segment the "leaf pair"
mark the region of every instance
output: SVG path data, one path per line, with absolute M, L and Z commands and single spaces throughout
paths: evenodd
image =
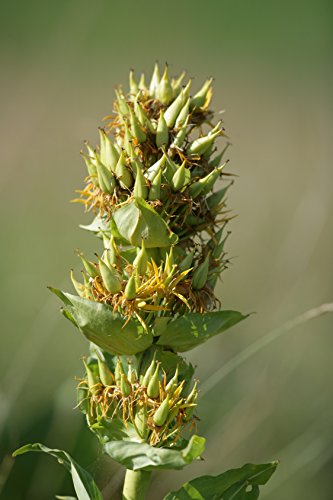
M 262 465 L 247 464 L 238 469 L 233 469 L 216 476 L 202 476 L 186 483 L 177 491 L 168 493 L 164 500 L 257 500 L 260 493 L 260 486 L 266 484 L 277 468 L 277 461 Z M 197 436 L 193 436 L 186 447 L 182 451 L 158 448 L 154 448 L 144 443 L 138 443 L 122 441 L 109 442 L 105 447 L 106 452 L 129 469 L 136 470 L 142 469 L 146 470 L 174 468 L 179 469 L 191 462 L 203 452 L 205 439 Z M 102 494 L 90 474 L 84 469 L 67 453 L 61 450 L 51 449 L 39 443 L 24 445 L 13 453 L 14 457 L 29 452 L 42 452 L 52 456 L 71 473 L 74 487 L 78 500 L 103 500 Z M 74 497 L 56 497 L 69 499 Z

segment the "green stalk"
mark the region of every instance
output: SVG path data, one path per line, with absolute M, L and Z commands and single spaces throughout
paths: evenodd
M 123 490 L 123 500 L 145 500 L 148 487 L 150 482 L 151 476 L 151 471 L 137 471 L 127 470 L 126 472 Z

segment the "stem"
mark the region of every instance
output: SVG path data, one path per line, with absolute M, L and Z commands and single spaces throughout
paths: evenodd
M 126 472 L 124 485 L 123 490 L 123 500 L 145 500 L 146 493 L 150 482 L 151 476 L 151 472 L 147 471 L 137 471 L 127 470 Z

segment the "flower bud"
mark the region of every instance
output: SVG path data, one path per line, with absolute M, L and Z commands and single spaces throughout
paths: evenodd
M 127 377 L 130 383 L 133 384 L 137 382 L 137 375 L 135 371 L 132 367 L 131 364 L 129 364 Z
M 169 80 L 168 71 L 168 67 L 169 66 L 165 65 L 165 69 L 162 77 L 160 81 L 157 89 L 156 94 L 157 99 L 161 101 L 163 105 L 168 105 L 171 101 L 173 98 L 173 90 L 171 84 Z
M 209 268 L 209 264 L 210 254 L 207 254 L 206 258 L 205 259 L 196 269 L 193 274 L 192 279 L 192 286 L 194 290 L 198 290 L 202 289 L 205 285 L 207 281 Z
M 182 89 L 178 96 L 169 106 L 166 110 L 164 114 L 164 116 L 166 123 L 169 128 L 173 127 L 180 112 L 181 111 L 185 101 L 184 97 L 184 93 Z
M 120 292 L 122 288 L 120 279 L 117 271 L 112 267 L 108 267 L 107 265 L 102 259 L 98 258 L 99 262 L 99 267 L 103 282 L 105 287 L 110 293 L 114 294 Z
M 191 100 L 191 108 L 198 107 L 202 107 L 205 103 L 213 80 L 212 78 L 208 80 L 207 80 L 199 91 L 195 94 Z
M 169 405 L 170 399 L 168 394 L 165 400 L 164 400 L 160 406 L 156 411 L 153 417 L 153 420 L 156 426 L 161 426 L 166 422 L 169 412 Z
M 164 145 L 168 144 L 169 136 L 168 127 L 164 118 L 164 114 L 162 110 L 161 109 L 160 115 L 157 126 L 156 137 L 156 144 L 158 148 L 160 148 Z
M 160 77 L 158 64 L 156 61 L 152 77 L 149 88 L 149 93 L 152 97 L 156 98 L 156 94 L 160 81 Z
M 136 294 L 136 279 L 134 275 L 132 275 L 128 281 L 126 285 L 124 293 L 127 300 L 132 300 L 135 298 Z
M 117 163 L 115 172 L 120 181 L 120 185 L 125 189 L 127 188 L 128 189 L 132 186 L 133 182 L 133 178 L 127 166 L 123 152 L 121 152 L 119 159 Z
M 207 194 L 212 188 L 217 180 L 225 165 L 225 164 L 220 167 L 215 169 L 203 178 L 192 184 L 189 188 L 189 192 L 192 198 L 195 198 L 200 195 Z
M 143 275 L 146 273 L 148 264 L 148 255 L 145 248 L 144 240 L 142 240 L 142 247 L 138 252 L 136 257 L 134 260 L 133 265 L 136 269 L 139 275 Z
M 216 207 L 219 206 L 227 191 L 231 185 L 231 182 L 229 185 L 212 194 L 206 199 L 206 203 L 210 211 Z
M 159 395 L 159 384 L 160 386 L 159 379 L 159 366 L 157 365 L 155 370 L 149 382 L 147 389 L 147 393 L 148 397 L 153 398 L 157 398 Z

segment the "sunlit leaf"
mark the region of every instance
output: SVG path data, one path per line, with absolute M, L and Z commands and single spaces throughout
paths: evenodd
M 146 332 L 138 322 L 131 320 L 124 326 L 125 320 L 115 313 L 109 305 L 95 302 L 68 293 L 62 292 L 54 288 L 50 288 L 64 303 L 65 316 L 75 324 L 87 339 L 106 351 L 116 355 L 126 354 L 127 355 L 135 354 L 145 350 L 152 344 L 153 338 L 152 333 Z
M 114 221 L 116 224 L 120 235 L 133 245 L 140 247 L 144 239 L 146 248 L 163 247 L 168 247 L 176 243 L 178 238 L 175 234 L 171 232 L 166 223 L 163 219 L 147 202 L 140 198 L 136 199 L 117 210 L 114 215 Z
M 40 452 L 45 453 L 57 459 L 58 463 L 64 466 L 71 474 L 75 491 L 77 495 L 78 500 L 103 500 L 102 495 L 91 475 L 84 469 L 65 451 L 55 449 L 51 449 L 39 443 L 32 444 L 28 444 L 20 448 L 13 453 L 14 458 L 15 457 L 28 452 Z M 57 497 L 60 498 L 72 498 L 70 497 Z
M 168 347 L 179 352 L 185 352 L 205 342 L 214 336 L 223 332 L 245 319 L 249 315 L 244 315 L 236 311 L 226 311 L 207 312 L 203 314 L 197 313 L 189 313 L 174 319 L 164 326 L 164 328 L 158 340 L 157 345 Z
M 127 468 L 133 470 L 138 470 L 142 469 L 146 470 L 165 469 L 180 469 L 190 463 L 197 458 L 203 453 L 205 445 L 205 439 L 194 434 L 191 438 L 186 447 L 181 450 L 165 448 L 158 448 L 148 445 L 150 444 L 130 441 L 112 441 L 105 444 L 104 451 L 112 458 Z
M 256 500 L 259 496 L 260 491 L 259 486 L 266 484 L 276 469 L 278 463 L 277 461 L 266 464 L 257 465 L 251 464 L 247 464 L 238 469 L 233 469 L 216 476 L 202 476 L 186 483 L 177 491 L 169 493 L 163 500 Z

